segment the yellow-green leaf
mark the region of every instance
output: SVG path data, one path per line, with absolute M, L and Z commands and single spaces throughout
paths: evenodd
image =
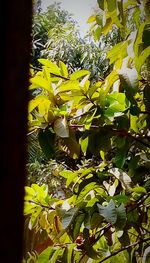
M 50 84 L 47 80 L 40 76 L 36 76 L 32 78 L 31 77 L 30 81 L 33 85 L 34 84 L 36 85 L 33 87 L 37 88 L 41 88 L 45 89 L 49 91 L 51 91 L 50 86 Z
M 76 80 L 86 75 L 90 74 L 91 73 L 87 70 L 81 70 L 74 72 L 70 75 L 70 79 L 72 80 Z
M 71 80 L 69 81 L 65 81 L 67 82 L 63 83 L 57 88 L 58 92 L 58 93 L 63 92 L 65 92 L 73 90 L 80 90 L 79 86 L 79 82 L 76 80 Z
M 135 61 L 136 67 L 138 72 L 140 73 L 141 68 L 143 64 L 144 64 L 146 60 L 150 55 L 150 46 L 146 48 L 142 51 L 142 52 L 139 57 L 136 57 Z
M 41 96 L 38 96 L 33 99 L 29 102 L 28 111 L 30 113 L 31 113 L 33 109 L 34 109 L 41 104 L 43 104 L 44 106 L 45 102 L 47 106 L 47 102 L 49 106 L 50 104 L 50 100 L 45 96 L 39 95 Z
M 80 142 L 82 152 L 85 153 L 86 153 L 88 145 L 89 139 L 89 137 L 82 138 L 81 136 L 79 143 Z
M 105 34 L 103 35 L 107 35 L 110 30 L 111 30 L 113 23 L 111 17 L 109 17 L 108 19 L 107 17 L 106 23 L 102 30 L 102 32 Z
M 67 78 L 68 76 L 68 70 L 65 64 L 61 61 L 59 61 L 59 66 L 61 70 L 61 75 Z
M 91 23 L 96 21 L 96 17 L 93 15 L 89 17 L 87 21 L 87 23 Z
M 49 68 L 51 73 L 57 74 L 60 75 L 60 70 L 58 66 L 54 63 L 49 60 L 45 59 L 38 59 L 39 62 L 43 65 Z

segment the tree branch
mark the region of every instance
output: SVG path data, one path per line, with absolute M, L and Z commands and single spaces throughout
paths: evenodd
M 51 75 L 55 77 L 58 77 L 65 80 L 69 80 L 71 79 L 57 74 L 53 73 L 50 72 Z M 38 71 L 42 71 L 42 69 L 38 67 L 30 66 L 30 68 L 31 68 Z
M 99 263 L 101 263 L 114 256 L 125 250 L 127 250 L 127 249 L 135 246 L 145 242 L 150 241 L 150 237 L 148 238 L 146 238 L 138 241 L 132 244 L 126 246 L 117 251 L 106 257 L 98 262 Z

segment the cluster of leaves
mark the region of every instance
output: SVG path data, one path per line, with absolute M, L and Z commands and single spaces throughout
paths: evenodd
M 28 261 L 41 263 L 52 262 L 76 262 L 80 263 L 87 262 L 112 262 L 117 261 L 124 262 L 147 262 L 150 251 L 150 227 L 149 223 L 150 213 L 150 177 L 149 173 L 150 161 L 150 134 L 149 130 L 150 96 L 149 64 L 150 50 L 149 40 L 150 16 L 148 9 L 149 1 L 125 1 L 105 1 L 98 1 L 103 17 L 103 24 L 94 20 L 94 27 L 99 28 L 106 36 L 114 25 L 119 28 L 122 35 L 123 41 L 112 47 L 106 54 L 112 69 L 105 79 L 94 83 L 90 81 L 90 72 L 85 69 L 78 70 L 70 74 L 64 62 L 55 63 L 44 58 L 37 60 L 41 65 L 41 70 L 37 72 L 31 69 L 30 90 L 38 91 L 33 99 L 29 103 L 29 131 L 37 133 L 40 146 L 47 159 L 56 159 L 57 151 L 64 153 L 64 168 L 58 174 L 66 180 L 66 187 L 70 189 L 72 196 L 61 199 L 56 198 L 53 194 L 49 194 L 48 187 L 44 184 L 40 186 L 34 183 L 25 188 L 25 215 L 27 219 L 27 227 L 35 234 L 38 244 L 33 244 Z M 127 21 L 133 15 L 133 25 L 129 28 Z
M 66 187 L 65 180 L 64 178 L 59 176 L 59 174 L 64 168 L 63 163 L 62 161 L 62 165 L 59 161 L 59 163 L 54 160 L 50 160 L 49 162 L 45 163 L 41 163 L 37 161 L 30 163 L 27 164 L 27 182 L 29 186 L 32 184 L 37 184 L 40 186 L 44 184 L 46 184 L 48 187 L 48 193 L 52 195 L 55 197 L 61 198 L 63 199 L 70 196 L 71 194 L 71 190 Z

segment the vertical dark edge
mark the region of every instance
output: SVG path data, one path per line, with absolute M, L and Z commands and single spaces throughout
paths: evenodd
M 25 177 L 26 173 L 25 169 L 27 153 L 26 152 L 27 115 L 28 93 L 27 89 L 29 76 L 29 67 L 31 44 L 31 31 L 32 9 L 32 0 L 6 0 L 1 5 L 1 57 L 0 61 L 1 65 L 0 92 L 0 109 L 0 123 L 1 127 L 0 142 L 1 159 L 0 166 L 0 262 L 18 263 L 21 262 L 23 247 L 23 227 L 24 223 L 23 218 L 23 209 L 24 189 Z

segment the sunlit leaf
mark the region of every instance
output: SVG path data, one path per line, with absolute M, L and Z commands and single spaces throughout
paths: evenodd
M 61 247 L 57 247 L 57 248 L 50 259 L 50 262 L 54 263 L 58 262 L 57 261 L 58 256 L 62 254 L 63 250 L 62 251 Z M 41 263 L 42 263 L 42 262 L 41 261 Z
M 109 17 L 106 21 L 105 25 L 102 29 L 102 32 L 105 34 L 103 35 L 107 35 L 110 30 L 111 30 L 113 23 L 111 17 Z
M 89 75 L 91 73 L 87 70 L 81 70 L 74 72 L 70 75 L 70 79 L 72 80 L 76 80 L 81 78 L 82 77 L 86 75 Z
M 50 70 L 50 72 L 56 74 L 60 75 L 61 72 L 60 71 L 59 67 L 54 63 L 49 60 L 45 59 L 38 59 L 38 60 L 42 65 L 47 66 Z
M 63 118 L 59 118 L 54 121 L 54 130 L 57 135 L 62 138 L 68 138 L 69 136 L 69 130 L 66 118 L 65 117 Z
M 107 58 L 110 59 L 110 64 L 114 63 L 117 59 L 121 57 L 122 59 L 127 56 L 127 51 L 128 41 L 124 41 L 120 43 L 119 43 L 112 47 L 110 51 L 107 54 Z
M 96 31 L 95 29 L 93 34 L 94 36 L 94 40 L 97 41 L 100 39 L 101 34 L 102 30 L 101 27 L 98 26 L 96 29 Z
M 46 90 L 51 91 L 50 84 L 47 80 L 42 77 L 38 76 L 34 76 L 36 77 L 30 78 L 30 82 L 34 84 L 34 88 L 42 88 Z
M 145 188 L 146 187 L 139 186 L 135 186 L 132 190 L 133 192 L 138 193 L 145 193 L 146 195 L 147 192 Z
M 69 80 L 71 81 L 68 81 L 64 83 L 63 83 L 57 88 L 58 92 L 65 92 L 75 90 L 79 90 L 80 91 L 79 85 L 78 81 L 74 80 Z M 81 94 L 82 96 L 82 93 Z
M 140 48 L 142 43 L 142 37 L 143 33 L 146 23 L 144 22 L 142 23 L 141 23 L 139 27 L 137 32 L 136 39 L 135 39 L 133 47 L 134 47 L 135 56 L 138 57 L 139 55 Z
M 81 136 L 79 143 L 80 142 L 82 152 L 85 153 L 86 153 L 88 147 L 89 137 L 82 138 Z
M 135 58 L 135 62 L 136 66 L 138 72 L 140 72 L 142 66 L 145 62 L 146 60 L 150 55 L 150 47 L 148 47 L 144 49 L 140 55 L 140 56 Z
M 89 17 L 87 21 L 87 23 L 91 23 L 96 21 L 96 17 L 93 15 Z
M 46 248 L 43 252 L 42 250 L 42 253 L 38 256 L 37 263 L 46 263 L 50 260 L 49 259 L 53 252 L 54 251 L 52 247 L 50 247 Z
M 59 66 L 61 70 L 61 75 L 67 78 L 68 76 L 68 70 L 66 65 L 61 61 L 59 61 Z

